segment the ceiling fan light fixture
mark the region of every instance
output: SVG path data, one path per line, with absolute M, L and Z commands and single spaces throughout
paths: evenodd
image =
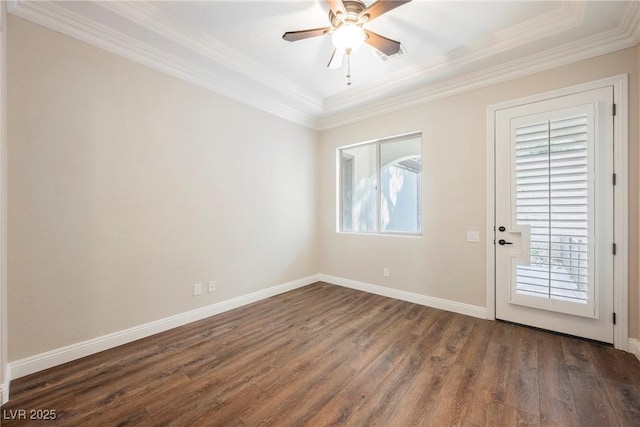
M 332 42 L 336 49 L 348 53 L 350 53 L 354 51 L 363 44 L 366 38 L 366 34 L 362 27 L 354 23 L 347 22 L 335 30 L 332 35 Z
M 325 0 L 329 8 L 329 17 L 330 27 L 285 32 L 282 37 L 285 40 L 291 42 L 332 33 L 332 43 L 335 48 L 327 67 L 333 70 L 341 68 L 346 56 L 347 70 L 347 85 L 351 85 L 351 54 L 365 42 L 383 54 L 387 58 L 398 53 L 402 47 L 399 42 L 380 35 L 370 30 L 364 30 L 363 26 L 372 20 L 412 0 L 375 0 L 367 6 L 363 0 Z

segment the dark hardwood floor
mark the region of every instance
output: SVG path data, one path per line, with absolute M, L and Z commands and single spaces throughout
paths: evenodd
M 395 426 L 509 426 L 522 425 L 593 426 L 640 425 L 640 363 L 633 355 L 605 346 L 504 323 L 477 319 L 322 283 L 306 287 L 17 380 L 11 383 L 11 401 L 2 408 L 2 425 L 89 426 L 161 425 L 200 426 L 310 425 Z M 19 420 L 22 409 L 28 417 L 55 413 L 56 420 Z

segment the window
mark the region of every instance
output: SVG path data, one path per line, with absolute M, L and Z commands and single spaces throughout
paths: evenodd
M 339 230 L 345 232 L 407 234 L 421 234 L 422 199 L 421 194 L 421 168 L 422 162 L 421 133 L 413 133 L 407 135 L 392 137 L 370 142 L 339 148 L 338 155 L 340 176 L 339 189 L 340 198 L 339 215 Z

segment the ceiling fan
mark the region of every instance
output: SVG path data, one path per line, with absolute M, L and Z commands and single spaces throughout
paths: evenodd
M 306 30 L 285 32 L 282 37 L 285 40 L 291 42 L 332 33 L 332 42 L 335 48 L 328 64 L 329 69 L 339 69 L 343 64 L 345 55 L 347 56 L 348 66 L 347 77 L 349 86 L 351 84 L 350 75 L 350 56 L 362 43 L 366 43 L 377 49 L 388 56 L 398 53 L 401 47 L 401 43 L 363 28 L 367 23 L 387 12 L 411 1 L 412 0 L 377 0 L 368 7 L 360 0 L 326 0 L 329 7 L 329 20 L 332 26 Z

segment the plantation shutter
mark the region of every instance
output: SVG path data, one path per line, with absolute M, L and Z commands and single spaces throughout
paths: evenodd
M 589 211 L 590 204 L 588 118 L 585 114 L 516 128 L 515 165 L 516 180 L 515 201 L 516 224 L 530 226 L 530 265 L 518 265 L 516 271 L 516 290 L 517 294 L 584 304 L 588 303 L 588 290 L 592 283 L 589 264 L 591 257 L 590 225 L 593 220 Z

